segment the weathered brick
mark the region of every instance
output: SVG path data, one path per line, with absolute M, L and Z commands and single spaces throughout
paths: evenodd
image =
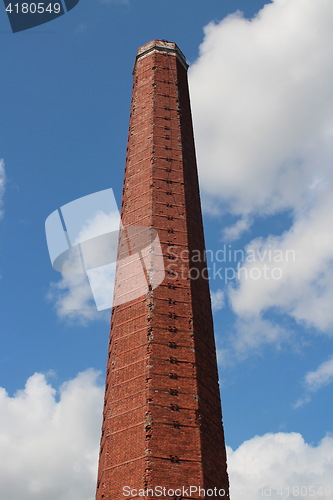
M 135 64 L 122 207 L 122 222 L 125 227 L 138 226 L 152 227 L 158 232 L 166 274 L 163 283 L 155 289 L 145 290 L 141 297 L 114 307 L 112 316 L 100 458 L 96 500 L 124 500 L 123 487 L 128 486 L 136 489 L 161 486 L 168 488 L 195 486 L 228 490 L 228 481 L 211 307 L 208 281 L 203 275 L 206 262 L 191 262 L 190 255 L 197 249 L 203 256 L 205 248 L 187 78 L 187 66 L 183 56 L 174 43 L 156 40 L 140 48 Z M 140 276 L 135 269 L 130 277 L 127 269 L 118 264 L 115 290 L 126 301 L 129 285 L 140 290 Z M 119 242 L 118 257 L 126 254 L 128 241 L 123 238 Z M 190 267 L 197 269 L 201 276 L 191 280 Z M 199 494 L 191 499 L 204 498 Z M 146 266 L 151 261 L 145 256 Z M 152 500 L 154 496 L 141 497 Z

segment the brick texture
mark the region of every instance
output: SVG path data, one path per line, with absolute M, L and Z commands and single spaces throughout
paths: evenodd
M 123 487 L 128 486 L 136 490 L 161 486 L 169 490 L 192 486 L 225 491 L 225 495 L 205 496 L 201 493 L 182 497 L 196 499 L 229 497 L 228 480 L 211 306 L 208 280 L 205 276 L 204 239 L 187 78 L 187 66 L 183 55 L 174 43 L 155 40 L 139 49 L 135 64 L 133 89 L 122 205 L 122 221 L 124 226 L 145 226 L 154 228 L 159 235 L 166 273 L 163 283 L 157 288 L 148 287 L 144 296 L 113 308 L 107 368 L 106 387 L 96 500 L 122 500 L 126 498 L 155 499 L 152 495 L 143 496 L 139 494 L 124 496 Z M 120 289 L 127 277 L 117 278 L 115 287 Z M 166 495 L 161 498 L 182 498 Z M 200 251 L 201 263 L 194 255 L 198 256 Z

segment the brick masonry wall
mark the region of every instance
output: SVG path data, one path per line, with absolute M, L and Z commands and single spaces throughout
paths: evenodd
M 158 288 L 147 287 L 146 293 L 141 297 L 113 308 L 106 385 L 97 491 L 96 500 L 124 500 L 123 486 L 139 489 L 161 486 L 170 489 L 193 486 L 224 489 L 227 495 L 212 498 L 224 498 L 228 496 L 228 482 L 212 316 L 208 281 L 204 277 L 190 279 L 190 267 L 201 273 L 206 263 L 178 257 L 196 249 L 204 256 L 204 239 L 187 78 L 187 69 L 181 54 L 175 45 L 167 42 L 154 41 L 140 49 L 135 66 L 122 206 L 122 221 L 125 226 L 152 226 L 159 234 L 166 273 L 163 283 Z M 128 277 L 118 269 L 114 293 L 120 293 Z M 154 499 L 154 496 L 134 496 L 128 498 Z M 204 499 L 203 494 L 185 498 Z

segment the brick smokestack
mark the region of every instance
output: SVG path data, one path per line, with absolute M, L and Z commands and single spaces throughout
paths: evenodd
M 229 489 L 210 296 L 205 257 L 205 246 L 200 201 L 185 57 L 174 42 L 154 40 L 139 49 L 135 62 L 133 89 L 122 205 L 122 222 L 125 229 L 134 226 L 144 226 L 156 230 L 160 239 L 165 272 L 164 280 L 157 288 L 147 285 L 143 296 L 113 306 L 106 383 L 106 388 L 96 500 L 122 500 L 126 498 L 165 498 L 218 499 L 229 498 Z M 150 490 L 144 497 L 140 489 L 166 488 L 165 493 L 159 496 Z M 115 294 L 124 285 L 118 268 Z M 214 495 L 204 495 L 204 490 L 214 489 Z M 174 496 L 171 491 L 185 488 L 185 494 L 177 492 Z M 154 270 L 147 269 L 147 282 Z

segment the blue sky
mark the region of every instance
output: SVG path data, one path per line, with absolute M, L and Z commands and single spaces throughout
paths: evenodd
M 333 380 L 333 249 L 332 224 L 333 46 L 331 32 L 333 9 L 330 0 L 217 1 L 89 0 L 81 0 L 78 6 L 64 16 L 38 28 L 12 35 L 3 6 L 0 10 L 1 109 L 0 160 L 0 388 L 0 435 L 4 448 L 0 458 L 0 497 L 14 499 L 92 500 L 99 438 L 101 404 L 109 329 L 107 312 L 98 313 L 80 287 L 78 303 L 89 309 L 69 313 L 63 305 L 72 299 L 73 285 L 51 268 L 44 232 L 45 218 L 60 206 L 89 194 L 112 187 L 119 204 L 122 187 L 134 59 L 138 47 L 155 38 L 174 40 L 187 57 L 204 213 L 207 248 L 216 253 L 224 248 L 257 254 L 256 263 L 245 258 L 243 275 L 227 282 L 211 269 L 211 284 L 217 341 L 226 442 L 229 447 L 229 469 L 235 500 L 260 500 L 262 487 L 270 486 L 275 492 L 272 498 L 288 498 L 287 487 L 305 487 L 303 498 L 333 498 L 332 384 Z M 278 267 L 280 279 L 244 278 L 265 263 L 269 272 Z M 238 261 L 216 262 L 217 268 L 236 268 Z M 67 438 L 74 435 L 80 443 L 66 448 Z M 44 468 L 50 446 L 54 451 L 50 465 Z M 295 252 L 288 261 L 287 251 Z

